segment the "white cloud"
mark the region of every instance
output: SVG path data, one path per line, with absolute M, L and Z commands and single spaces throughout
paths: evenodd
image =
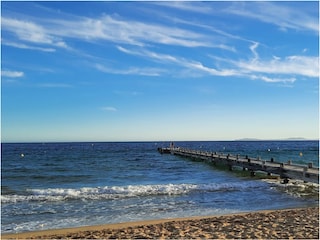
M 16 34 L 20 40 L 40 44 L 47 44 L 53 46 L 64 48 L 69 48 L 62 38 L 72 38 L 87 41 L 105 40 L 117 43 L 122 43 L 139 46 L 144 46 L 150 43 L 181 46 L 188 47 L 212 47 L 235 50 L 220 43 L 214 44 L 210 36 L 203 35 L 193 31 L 171 26 L 158 24 L 150 22 L 143 22 L 125 19 L 108 15 L 103 16 L 95 18 L 79 17 L 69 20 L 63 20 L 47 19 L 45 23 L 39 20 L 39 23 L 28 21 L 20 20 L 4 17 L 2 19 L 2 25 L 3 29 Z
M 65 42 L 64 42 L 59 38 L 49 33 L 50 29 L 49 27 L 44 27 L 36 23 L 28 21 L 14 19 L 12 18 L 2 17 L 1 19 L 1 23 L 2 29 L 16 34 L 20 40 L 37 44 L 45 44 L 59 47 L 66 48 L 67 46 Z
M 108 15 L 97 18 L 80 18 L 70 21 L 65 20 L 55 21 L 56 26 L 50 30 L 52 34 L 62 37 L 82 39 L 88 41 L 105 40 L 117 43 L 123 43 L 140 46 L 143 46 L 148 43 L 152 43 L 170 45 L 176 45 L 188 47 L 210 46 L 211 42 L 204 35 L 191 31 L 159 24 L 142 22 L 113 17 Z
M 205 66 L 200 62 L 195 62 L 192 61 L 188 62 L 182 63 L 185 67 L 189 67 L 195 70 L 196 70 L 207 73 L 214 76 L 231 76 L 238 75 L 238 74 L 235 70 L 229 69 L 221 69 L 221 70 L 210 67 Z
M 269 60 L 251 61 L 245 61 L 233 62 L 242 72 L 247 73 L 251 72 L 252 73 L 258 73 L 256 72 L 267 74 L 279 74 L 294 75 L 298 75 L 308 77 L 319 77 L 319 57 L 299 56 L 289 56 L 283 59 L 275 58 Z
M 12 71 L 2 70 L 1 72 L 1 76 L 12 78 L 17 78 L 22 77 L 24 76 L 24 72 L 16 71 Z
M 266 82 L 274 83 L 278 82 L 287 83 L 295 83 L 297 75 L 310 78 L 314 78 L 319 77 L 319 57 L 311 56 L 304 56 L 296 55 L 288 56 L 284 57 L 274 56 L 270 59 L 261 59 L 258 52 L 259 43 L 254 44 L 249 46 L 250 52 L 251 50 L 253 56 L 248 60 L 233 60 L 215 57 L 210 56 L 215 60 L 223 63 L 229 67 L 229 68 L 235 70 L 233 71 L 229 70 L 229 73 L 234 76 L 248 77 L 252 79 L 265 81 Z
M 253 75 L 252 74 L 251 79 L 256 80 L 256 79 L 261 80 L 265 82 L 272 83 L 294 83 L 296 80 L 296 78 L 280 78 L 264 76 L 258 75 L 259 76 L 255 75 Z
M 254 44 L 249 47 L 254 56 L 253 61 L 255 61 L 259 59 L 259 56 L 257 52 L 256 53 L 256 49 L 259 45 L 259 43 L 255 42 Z

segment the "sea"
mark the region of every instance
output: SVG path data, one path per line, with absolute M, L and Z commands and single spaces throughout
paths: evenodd
M 1 233 L 14 233 L 32 231 L 144 220 L 216 215 L 271 209 L 279 209 L 312 206 L 318 206 L 320 197 L 293 193 L 275 183 L 238 175 L 234 172 L 217 168 L 207 163 L 169 154 L 159 154 L 157 147 L 168 147 L 170 142 L 70 142 L 66 143 L 1 143 Z M 244 155 L 282 162 L 292 161 L 292 163 L 305 164 L 312 162 L 314 166 L 319 167 L 319 141 L 188 141 L 173 143 L 177 147 Z

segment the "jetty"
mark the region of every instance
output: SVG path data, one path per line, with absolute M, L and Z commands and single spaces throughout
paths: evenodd
M 285 163 L 281 162 L 277 162 L 272 158 L 269 160 L 263 160 L 259 158 L 261 157 L 254 158 L 246 156 L 234 155 L 227 154 L 223 153 L 203 151 L 176 147 L 172 146 L 165 148 L 158 148 L 158 151 L 162 154 L 171 154 L 202 161 L 215 165 L 226 165 L 231 172 L 235 168 L 242 168 L 242 170 L 250 171 L 252 177 L 257 172 L 264 172 L 269 175 L 275 174 L 279 176 L 283 179 L 283 183 L 288 183 L 289 179 L 301 180 L 305 182 L 310 182 L 319 184 L 319 167 L 314 167 L 312 163 L 308 163 L 307 165 L 302 165 L 294 164 L 290 161 Z

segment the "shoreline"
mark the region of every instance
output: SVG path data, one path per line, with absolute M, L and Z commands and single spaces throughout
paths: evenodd
M 1 239 L 38 239 L 79 238 L 85 239 L 100 238 L 140 238 L 144 239 L 149 238 L 198 238 L 196 237 L 206 238 L 296 238 L 319 239 L 319 206 L 317 207 L 293 208 L 277 210 L 265 210 L 222 215 L 189 217 L 166 219 L 148 220 L 129 222 L 69 228 L 44 230 L 18 233 L 11 233 L 1 234 Z

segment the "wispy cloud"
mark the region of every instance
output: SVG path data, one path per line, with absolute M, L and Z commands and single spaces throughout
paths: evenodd
M 201 3 L 184 1 L 172 1 L 166 2 L 168 1 L 164 1 L 162 2 L 158 2 L 152 3 L 160 6 L 164 6 L 170 8 L 174 8 L 183 11 L 195 12 L 200 13 L 204 13 L 206 14 L 212 12 L 212 10 L 210 6 L 201 4 Z
M 135 91 L 122 91 L 116 90 L 113 92 L 117 95 L 124 96 L 137 96 L 142 94 L 141 92 Z
M 39 84 L 38 87 L 47 88 L 71 88 L 72 86 L 73 85 L 62 83 L 42 83 L 44 84 Z
M 22 20 L 15 19 L 6 17 L 2 17 L 1 19 L 1 23 L 2 29 L 13 33 L 16 34 L 19 39 L 28 42 L 36 43 L 37 44 L 45 44 L 53 46 L 66 48 L 67 47 L 66 43 L 56 36 L 54 35 L 49 33 L 49 29 L 38 24 L 33 22 Z
M 294 83 L 296 80 L 297 79 L 293 77 L 291 78 L 283 78 L 271 77 L 260 75 L 251 75 L 250 78 L 254 80 L 261 80 L 268 83 Z
M 150 76 L 177 75 L 187 73 L 193 76 L 224 76 L 247 77 L 268 82 L 281 82 L 292 83 L 297 80 L 296 75 L 307 77 L 319 77 L 319 57 L 296 55 L 269 58 L 264 56 L 260 56 L 258 51 L 262 44 L 256 41 L 220 29 L 213 24 L 192 21 L 176 18 L 176 25 L 168 25 L 163 22 L 141 21 L 126 18 L 116 14 L 112 15 L 105 14 L 96 17 L 70 16 L 66 18 L 54 18 L 42 20 L 35 17 L 28 21 L 6 16 L 2 17 L 2 30 L 9 32 L 8 36 L 16 35 L 17 39 L 11 40 L 6 39 L 2 44 L 13 47 L 48 52 L 54 52 L 57 48 L 67 49 L 71 53 L 92 60 L 97 63 L 89 64 L 99 71 L 114 74 Z M 257 2 L 233 2 L 231 6 L 226 8 L 219 6 L 223 13 L 236 15 L 257 20 L 275 25 L 283 29 L 306 30 L 318 32 L 318 20 L 306 11 L 299 11 L 285 3 Z M 79 41 L 92 43 L 109 41 L 113 43 L 120 52 L 145 59 L 149 65 L 143 66 L 135 66 L 131 61 L 129 66 L 116 63 L 104 64 L 94 56 L 77 49 L 73 49 L 66 43 L 68 39 L 75 39 Z M 179 10 L 204 14 L 214 11 L 212 5 L 189 2 L 159 2 L 151 4 L 158 4 L 166 8 L 174 8 Z M 186 57 L 182 51 L 169 54 L 160 50 L 159 44 L 174 47 L 201 49 L 196 56 L 190 55 Z M 208 57 L 208 52 L 201 47 L 212 48 L 217 48 L 232 57 Z M 250 59 L 243 59 L 241 53 L 252 54 Z M 206 31 L 196 31 L 200 28 Z M 250 43 L 249 49 L 245 44 Z M 166 16 L 164 12 L 158 13 Z M 215 55 L 214 50 L 210 55 Z M 233 45 L 237 45 L 237 49 Z
M 249 47 L 254 56 L 252 60 L 253 61 L 257 61 L 259 57 L 258 52 L 257 54 L 256 49 L 259 45 L 259 43 L 255 42 L 254 44 Z
M 2 70 L 1 72 L 1 76 L 11 78 L 19 78 L 24 76 L 24 72 L 18 71 L 14 71 Z
M 119 67 L 115 68 L 104 66 L 104 65 L 100 63 L 93 64 L 96 69 L 102 72 L 114 74 L 128 75 L 132 75 L 151 76 L 158 76 L 162 75 L 165 71 L 164 69 L 156 68 L 145 68 L 135 67 L 131 67 L 127 69 L 119 69 Z
M 117 108 L 110 106 L 104 106 L 106 107 L 101 107 L 101 110 L 110 112 L 114 112 L 118 111 Z
M 256 19 L 264 22 L 273 24 L 277 26 L 282 30 L 291 29 L 303 31 L 309 30 L 319 34 L 319 19 L 313 16 L 308 12 L 302 9 L 306 3 L 306 2 L 296 2 L 297 6 L 294 8 L 287 5 L 289 4 L 278 2 L 234 2 L 232 6 L 225 10 L 225 12 L 233 14 L 242 16 L 243 17 Z M 317 2 L 308 2 L 310 4 L 314 4 L 316 9 L 319 7 Z
M 249 77 L 253 79 L 259 79 L 268 82 L 278 82 L 293 83 L 297 79 L 293 76 L 298 75 L 308 77 L 319 77 L 319 67 L 318 69 L 319 58 L 310 56 L 288 56 L 284 58 L 274 57 L 269 60 L 261 60 L 258 51 L 259 43 L 254 43 L 248 47 L 252 53 L 252 57 L 248 60 L 233 60 L 218 58 L 214 58 L 218 61 L 216 64 L 225 67 L 216 68 L 211 66 L 207 66 L 199 61 L 188 59 L 166 54 L 161 54 L 143 49 L 139 50 L 133 50 L 118 46 L 118 50 L 128 54 L 144 57 L 154 61 L 161 62 L 165 64 L 174 64 L 177 66 L 200 73 L 216 76 L 222 76 Z M 269 76 L 265 76 L 271 74 L 279 77 Z M 220 63 L 224 61 L 224 65 Z M 257 75 L 258 72 L 261 75 Z M 282 75 L 282 77 L 278 76 Z
M 247 77 L 256 80 L 260 80 L 271 83 L 281 82 L 284 83 L 293 83 L 297 80 L 297 76 L 300 76 L 310 78 L 315 78 L 319 77 L 319 56 L 312 56 L 294 55 L 282 57 L 274 56 L 268 58 L 264 57 L 265 58 L 260 57 L 259 52 L 259 43 L 254 43 L 248 47 L 252 54 L 252 57 L 248 59 L 243 59 L 233 60 L 225 58 L 210 56 L 213 59 L 218 62 L 223 63 L 220 65 L 227 65 L 230 69 L 234 69 L 235 76 Z
M 72 38 L 87 41 L 96 41 L 100 40 L 109 41 L 116 43 L 122 43 L 139 46 L 144 46 L 151 43 L 158 44 L 170 45 L 188 47 L 215 47 L 228 49 L 228 47 L 220 43 L 214 43 L 210 37 L 198 33 L 194 31 L 188 30 L 181 28 L 164 25 L 157 23 L 136 21 L 108 15 L 104 15 L 96 18 L 80 17 L 67 20 L 47 19 L 44 24 L 39 18 L 39 23 L 5 17 L 2 18 L 2 28 L 6 31 L 13 33 L 22 41 L 48 45 L 63 48 L 69 48 L 64 39 Z M 22 45 L 14 45 L 17 47 L 25 47 Z
M 169 45 L 176 45 L 188 47 L 210 46 L 211 42 L 204 36 L 193 31 L 176 28 L 150 22 L 149 23 L 123 19 L 119 17 L 116 18 L 112 16 L 106 15 L 95 19 L 93 18 L 85 18 L 75 21 L 67 21 L 61 22 L 61 30 L 55 33 L 63 37 L 80 38 L 86 40 L 106 40 L 118 43 L 124 43 L 133 45 L 142 46 L 149 43 L 153 43 Z
M 57 50 L 53 48 L 48 48 L 32 46 L 21 43 L 10 42 L 2 40 L 2 44 L 4 45 L 13 47 L 23 49 L 36 50 L 46 52 L 54 52 Z
M 278 58 L 274 58 L 270 60 L 260 60 L 258 61 L 255 59 L 248 61 L 244 61 L 242 60 L 237 62 L 233 62 L 235 66 L 239 68 L 243 72 L 272 74 L 298 75 L 308 77 L 319 77 L 319 57 L 299 56 L 289 56 L 282 59 Z
M 137 50 L 132 50 L 118 46 L 119 50 L 128 54 L 140 56 L 145 57 L 154 61 L 160 62 L 168 64 L 173 63 L 180 67 L 187 68 L 195 71 L 204 73 L 217 76 L 229 76 L 234 75 L 234 71 L 233 70 L 225 69 L 214 69 L 216 68 L 206 66 L 202 63 L 198 61 L 188 59 L 174 56 L 173 55 L 165 54 L 158 53 L 143 49 L 139 51 Z
M 255 41 L 248 39 L 238 35 L 227 32 L 214 26 L 209 24 L 205 24 L 197 22 L 189 21 L 191 20 L 186 20 L 175 17 L 170 16 L 166 16 L 166 18 L 173 22 L 180 23 L 202 29 L 208 30 L 210 31 L 210 35 L 212 35 L 212 32 L 218 34 L 216 35 L 220 37 L 224 37 L 227 39 L 231 40 L 231 39 L 243 41 L 247 42 L 254 43 Z M 236 48 L 233 46 L 229 46 L 225 44 L 218 44 L 220 45 L 216 45 L 216 47 L 234 52 L 236 52 Z

